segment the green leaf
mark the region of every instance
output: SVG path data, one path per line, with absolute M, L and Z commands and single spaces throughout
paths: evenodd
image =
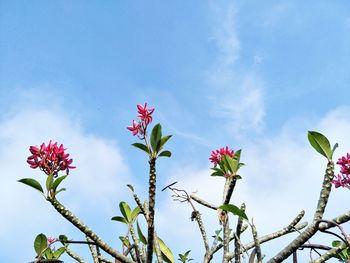
M 44 194 L 43 188 L 42 187 L 39 182 L 34 179 L 30 178 L 24 178 L 17 181 L 32 187 L 39 191 L 43 194 Z
M 308 139 L 312 147 L 318 152 L 324 156 L 329 160 L 331 160 L 332 156 L 332 153 L 330 144 L 328 140 L 325 136 L 320 133 L 313 131 L 309 131 L 308 134 Z
M 332 151 L 332 157 L 334 153 L 336 149 L 336 147 L 337 149 L 339 145 L 338 144 L 337 142 L 333 147 L 331 153 Z
M 239 163 L 241 155 L 241 149 L 237 150 L 234 154 L 233 158 L 234 162 L 233 160 L 234 166 L 234 175 L 242 165 L 245 165 L 240 163 Z
M 65 251 L 65 248 L 63 247 L 61 247 L 54 252 L 53 257 L 54 259 L 58 259 Z
M 224 155 L 222 159 L 223 159 L 224 162 L 227 169 L 228 170 L 232 173 L 230 174 L 235 174 L 236 169 L 237 171 L 237 165 L 239 165 L 234 163 L 238 161 L 234 161 L 234 159 L 228 155 Z
M 338 247 L 337 246 L 341 245 L 341 241 L 337 240 L 334 240 L 332 243 L 333 248 L 334 247 Z
M 168 263 L 174 263 L 175 261 L 174 256 L 170 249 L 167 247 L 163 241 L 163 240 L 158 237 L 158 239 L 157 237 L 159 245 L 163 258 L 163 260 L 167 262 Z
M 159 123 L 155 125 L 152 131 L 150 140 L 153 151 L 156 154 L 160 149 L 161 139 L 162 135 L 161 126 Z
M 233 214 L 238 216 L 244 219 L 248 220 L 248 218 L 244 211 L 236 206 L 231 204 L 223 204 L 225 205 L 221 205 L 219 208 L 226 211 L 233 213 Z
M 212 176 L 223 176 L 224 175 L 223 171 L 219 168 L 215 167 L 210 169 L 214 171 L 211 175 Z
M 119 238 L 126 247 L 129 248 L 130 247 L 130 243 L 128 239 L 127 238 L 123 236 L 119 236 Z
M 160 157 L 163 156 L 167 157 L 171 157 L 171 152 L 167 150 L 164 150 L 166 151 L 162 151 L 158 156 Z
M 133 143 L 132 145 L 135 147 L 140 149 L 144 151 L 148 154 L 150 154 L 148 147 L 144 144 L 140 143 Z
M 60 184 L 67 176 L 68 175 L 63 175 L 65 176 L 61 176 L 54 180 L 54 181 L 52 185 L 52 187 L 56 193 L 57 188 Z
M 165 137 L 161 138 L 160 147 L 161 149 L 165 144 L 172 136 L 173 135 L 166 135 L 168 136 L 163 136 Z
M 131 221 L 133 222 L 137 217 L 141 211 L 141 208 L 138 206 L 136 207 L 135 208 L 132 212 L 131 215 Z
M 66 191 L 66 188 L 63 188 L 59 189 L 57 192 L 56 190 L 56 195 L 61 192 Z
M 145 236 L 144 236 L 137 220 L 137 230 L 139 238 L 142 243 L 146 245 L 147 244 L 147 240 Z
M 128 184 L 127 183 L 127 187 L 133 192 L 134 192 L 134 187 L 132 185 Z
M 54 257 L 54 256 L 50 248 L 49 248 L 45 250 L 44 257 L 47 259 L 53 259 Z
M 52 174 L 50 175 L 48 175 L 46 182 L 46 188 L 48 192 L 51 188 L 52 190 L 53 181 L 54 179 Z
M 132 222 L 131 221 L 131 210 L 129 206 L 126 202 L 122 201 L 121 203 L 120 201 L 119 207 L 122 214 L 128 223 Z
M 187 258 L 189 254 L 191 251 L 192 250 L 189 250 L 185 252 L 184 256 Z
M 38 256 L 42 255 L 42 254 L 45 250 L 47 247 L 47 237 L 42 233 L 36 236 L 34 243 L 34 248 Z
M 68 239 L 67 236 L 63 235 L 59 235 L 59 237 L 58 238 L 61 243 L 66 244 L 65 242 L 69 240 Z
M 115 216 L 111 218 L 111 220 L 118 221 L 123 223 L 128 224 L 127 220 L 123 217 L 119 216 Z

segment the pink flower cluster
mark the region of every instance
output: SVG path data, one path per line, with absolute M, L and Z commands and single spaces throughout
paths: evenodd
M 234 150 L 228 148 L 228 146 L 225 147 L 227 148 L 221 148 L 218 150 L 212 151 L 211 156 L 209 159 L 214 165 L 215 168 L 218 164 L 219 164 L 221 160 L 224 155 L 230 155 L 228 156 L 233 157 L 234 153 Z
M 57 239 L 53 237 L 49 236 L 50 237 L 47 237 L 48 246 L 49 246 L 55 242 L 57 241 Z
M 340 174 L 337 175 L 335 180 L 332 181 L 336 188 L 341 187 L 345 187 L 349 189 L 350 189 L 350 155 L 348 152 L 347 155 L 342 157 L 338 159 L 337 164 L 341 165 L 340 170 Z
M 69 157 L 69 153 L 65 153 L 65 149 L 62 144 L 59 147 L 56 141 L 54 144 L 50 139 L 48 146 L 44 143 L 39 147 L 31 145 L 29 149 L 32 155 L 27 158 L 27 162 L 31 168 L 35 169 L 39 167 L 43 171 L 48 175 L 52 175 L 57 176 L 60 170 L 66 170 L 67 175 L 70 169 L 76 168 L 70 164 L 74 161 Z
M 147 104 L 146 102 L 144 106 L 143 106 L 139 104 L 137 106 L 138 112 L 138 116 L 137 116 L 139 120 L 137 121 L 133 120 L 133 122 L 132 126 L 128 126 L 127 129 L 131 131 L 134 136 L 137 135 L 143 136 L 145 135 L 148 124 L 152 122 L 152 113 L 154 112 L 154 108 L 147 108 Z

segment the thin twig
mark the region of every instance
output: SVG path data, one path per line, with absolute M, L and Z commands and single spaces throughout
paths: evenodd
M 192 209 L 191 220 L 196 220 L 197 223 L 201 234 L 205 249 L 206 253 L 210 252 L 209 251 L 209 247 L 208 240 L 204 225 L 201 216 L 200 212 L 196 209 L 192 201 L 191 197 L 187 192 L 186 190 L 180 189 L 170 186 L 166 187 L 171 190 L 174 194 L 175 198 L 175 200 L 188 202 L 190 204 Z

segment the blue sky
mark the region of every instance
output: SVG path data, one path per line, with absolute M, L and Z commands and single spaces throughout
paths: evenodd
M 27 262 L 33 258 L 32 241 L 37 233 L 43 232 L 54 235 L 65 233 L 76 240 L 84 238 L 52 210 L 38 194 L 17 183 L 18 179 L 31 176 L 43 179 L 42 175 L 28 168 L 25 162 L 29 145 L 38 145 L 51 139 L 56 140 L 68 147 L 77 167 L 66 182 L 67 192 L 62 194 L 61 200 L 114 246 L 120 249 L 117 237 L 127 231 L 109 218 L 118 214 L 118 203 L 123 200 L 132 201 L 125 184 L 134 183 L 141 197 L 146 198 L 147 157 L 129 145 L 137 140 L 125 129 L 136 116 L 136 104 L 147 102 L 156 109 L 154 114 L 155 122 L 161 122 L 165 133 L 174 135 L 167 147 L 173 152 L 172 158 L 159 160 L 159 188 L 175 180 L 190 192 L 198 190 L 198 195 L 206 197 L 213 202 L 220 203 L 222 180 L 211 178 L 208 159 L 211 150 L 228 145 L 235 149 L 243 148 L 242 160 L 248 165 L 241 170 L 244 178 L 238 188 L 233 203 L 247 201 L 248 216 L 254 217 L 259 233 L 265 234 L 286 225 L 302 208 L 309 212 L 305 219 L 311 218 L 317 199 L 325 162 L 307 145 L 307 130 L 317 130 L 326 134 L 333 143 L 340 142 L 337 158 L 345 154 L 350 147 L 350 121 L 348 117 L 350 92 L 350 4 L 346 1 L 136 1 L 35 1 L 27 2 L 2 0 L 0 6 L 0 154 L 1 178 L 4 190 L 0 194 L 0 206 L 4 213 L 1 219 L 0 250 L 5 262 Z M 189 218 L 190 209 L 184 205 L 173 202 L 167 193 L 159 192 L 157 207 L 159 230 L 176 255 L 190 249 L 198 263 L 202 260 L 201 241 L 196 245 L 189 241 L 200 236 Z M 346 203 L 349 197 L 349 190 L 341 189 L 333 192 L 327 216 L 331 217 L 347 211 Z M 262 248 L 268 258 L 278 249 L 272 245 Z M 215 215 L 207 216 L 208 226 L 217 229 Z M 202 209 L 203 214 L 211 212 Z

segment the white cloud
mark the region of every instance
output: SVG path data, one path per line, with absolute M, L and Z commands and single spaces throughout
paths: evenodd
M 220 54 L 218 63 L 225 65 L 230 65 L 234 64 L 239 57 L 240 46 L 240 42 L 237 33 L 237 24 L 236 19 L 237 9 L 233 2 L 227 5 L 220 5 L 215 2 L 211 2 L 210 6 L 213 14 L 214 25 L 213 32 L 213 38 L 218 48 Z
M 0 244 L 6 244 L 9 254 L 19 248 L 23 249 L 23 254 L 19 256 L 14 253 L 13 262 L 22 262 L 29 261 L 28 255 L 34 255 L 32 243 L 36 234 L 43 232 L 54 235 L 64 233 L 68 234 L 75 233 L 74 227 L 70 226 L 44 199 L 37 191 L 17 182 L 18 179 L 28 177 L 34 178 L 44 185 L 46 176 L 39 170 L 30 169 L 26 162 L 29 152 L 29 145 L 39 145 L 43 142 L 47 143 L 50 139 L 64 144 L 73 159 L 73 164 L 78 168 L 70 170 L 70 175 L 62 184 L 68 191 L 59 194 L 57 198 L 75 213 L 82 217 L 83 221 L 97 226 L 96 221 L 100 216 L 106 223 L 117 205 L 116 201 L 129 194 L 125 186 L 125 182 L 134 183 L 129 176 L 128 168 L 124 165 L 122 155 L 115 141 L 108 141 L 93 135 L 84 133 L 79 124 L 79 120 L 60 110 L 56 106 L 53 110 L 47 109 L 34 109 L 28 105 L 29 110 L 23 107 L 17 112 L 13 112 L 0 122 L 0 158 L 1 176 L 0 206 L 3 215 L 0 220 Z
M 348 107 L 332 110 L 320 120 L 299 119 L 288 122 L 278 135 L 274 137 L 261 139 L 245 143 L 242 154 L 242 161 L 248 165 L 240 169 L 243 180 L 238 182 L 231 202 L 239 206 L 242 201 L 246 203 L 248 216 L 253 218 L 260 235 L 272 232 L 285 226 L 302 210 L 307 211 L 304 220 L 311 221 L 317 202 L 327 160 L 310 147 L 307 138 L 307 129 L 320 131 L 326 135 L 332 143 L 339 142 L 340 146 L 335 155 L 334 160 L 350 151 L 350 139 L 348 135 L 350 131 L 350 122 L 347 118 Z M 183 250 L 201 248 L 202 244 L 197 226 L 189 220 L 191 210 L 188 204 L 178 203 L 168 200 L 161 205 L 160 217 L 158 222 L 165 236 L 168 236 L 169 240 L 178 240 L 184 232 L 189 240 L 182 240 L 180 246 Z M 198 168 L 182 167 L 174 172 L 169 182 L 178 181 L 178 187 L 186 189 L 190 192 L 198 190 L 198 195 L 208 201 L 217 204 L 221 203 L 223 182 L 222 178 L 209 177 L 209 168 Z M 325 215 L 327 220 L 349 210 L 347 203 L 350 192 L 346 189 L 333 189 Z M 204 215 L 203 219 L 208 231 L 208 235 L 212 234 L 214 230 L 219 228 L 218 222 L 215 212 L 196 205 Z M 263 252 L 269 257 L 274 255 L 293 235 L 289 238 L 263 246 Z M 330 245 L 332 238 L 320 235 L 317 239 Z M 196 260 L 201 260 L 203 249 L 198 252 L 193 251 Z M 309 256 L 306 251 L 299 256 L 309 261 Z M 251 237 L 247 230 L 246 239 L 250 241 Z M 345 229 L 350 230 L 348 222 Z M 175 226 L 169 229 L 168 225 Z M 193 244 L 195 239 L 197 244 Z M 180 234 L 178 229 L 182 230 Z
M 211 6 L 213 13 L 213 39 L 217 47 L 218 55 L 212 67 L 208 72 L 209 93 L 209 97 L 212 106 L 211 113 L 214 117 L 227 119 L 227 130 L 234 135 L 239 137 L 247 131 L 253 131 L 257 132 L 261 131 L 264 125 L 265 108 L 264 101 L 264 94 L 263 90 L 264 86 L 263 80 L 255 73 L 251 70 L 238 70 L 239 64 L 240 50 L 243 48 L 240 42 L 237 31 L 237 15 L 238 11 L 233 1 L 228 5 L 219 5 L 213 2 Z M 253 57 L 254 62 L 252 67 L 256 66 L 256 59 Z

